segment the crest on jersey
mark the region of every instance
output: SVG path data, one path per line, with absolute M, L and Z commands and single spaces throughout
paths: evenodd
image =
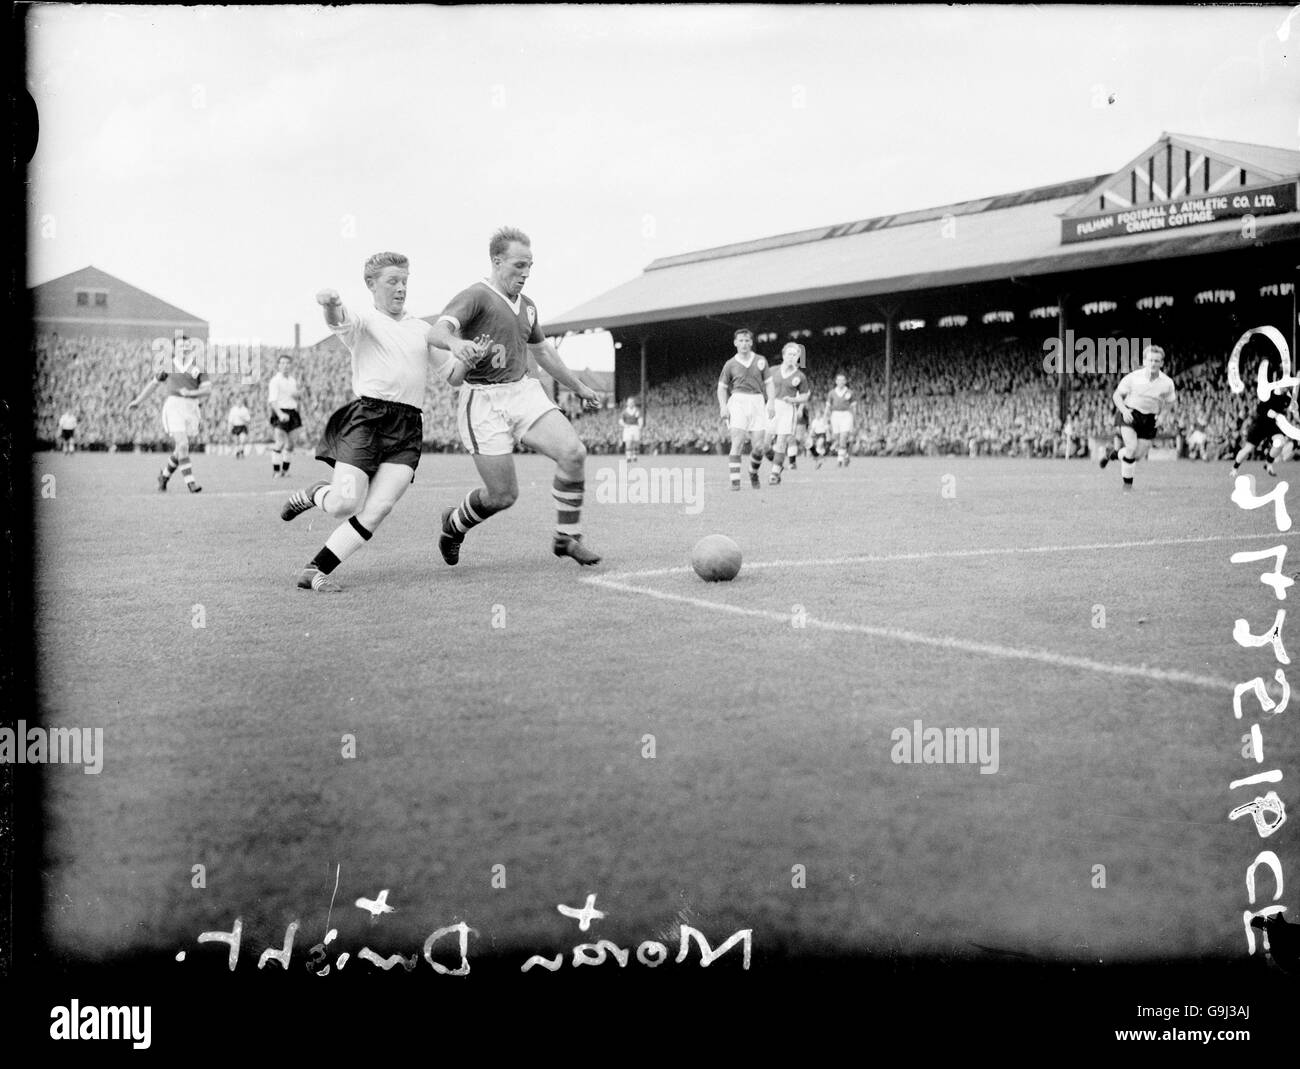
M 536 308 L 530 304 L 527 307 L 527 313 L 530 330 L 534 326 L 536 321 Z
M 760 370 L 764 369 L 767 365 L 766 364 L 765 359 L 760 356 L 757 361 L 757 365 Z

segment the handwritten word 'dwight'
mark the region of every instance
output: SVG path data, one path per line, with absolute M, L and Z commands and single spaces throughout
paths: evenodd
M 744 929 L 736 932 L 715 950 L 702 932 L 682 923 L 676 963 L 681 963 L 688 958 L 692 941 L 699 947 L 701 967 L 706 967 L 738 944 L 742 947 L 742 969 L 749 970 L 752 948 L 752 929 Z M 626 967 L 632 952 L 608 940 L 600 939 L 593 943 L 579 944 L 572 949 L 572 967 L 603 965 L 611 955 L 621 969 Z M 653 969 L 664 963 L 669 955 L 668 946 L 656 940 L 645 940 L 636 947 L 635 954 L 638 963 Z M 557 906 L 559 913 L 578 921 L 580 931 L 587 931 L 592 920 L 603 919 L 606 915 L 595 908 L 595 894 L 588 894 L 585 906 L 580 909 L 562 905 Z M 562 967 L 564 956 L 563 952 L 550 958 L 533 954 L 520 968 L 525 973 L 537 966 L 553 973 Z

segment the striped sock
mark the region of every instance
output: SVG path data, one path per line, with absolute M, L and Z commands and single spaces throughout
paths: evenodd
M 757 474 L 760 470 L 763 459 L 763 455 L 760 451 L 752 450 L 750 457 L 750 469 L 752 474 Z
M 739 454 L 733 454 L 729 456 L 729 473 L 731 485 L 736 486 L 740 486 L 741 470 L 741 458 Z
M 281 449 L 277 447 L 273 449 L 272 453 L 273 467 L 273 472 L 276 473 L 280 472 L 281 468 Z
M 503 509 L 490 507 L 483 501 L 482 488 L 474 488 L 448 518 L 453 533 L 462 537 L 471 529 Z
M 553 496 L 557 509 L 557 533 L 572 535 L 580 535 L 580 512 L 583 501 L 585 481 L 581 479 L 575 481 L 563 479 L 557 471 L 553 481 Z
M 288 459 L 282 460 L 281 470 L 284 475 L 288 475 L 290 463 Z
M 322 548 L 308 565 L 328 575 L 344 560 L 362 546 L 372 537 L 372 533 L 352 517 L 333 531 Z
M 168 462 L 163 469 L 163 474 L 169 478 L 174 473 L 181 462 L 175 453 L 168 457 Z
M 773 463 L 773 473 L 778 475 L 783 471 L 785 457 L 778 453 L 775 457 Z
M 1119 459 L 1121 464 L 1121 474 L 1124 482 L 1132 484 L 1135 469 L 1135 461 L 1129 459 L 1127 455 L 1121 454 Z
M 195 481 L 192 470 L 190 457 L 187 455 L 179 459 L 179 467 L 184 480 L 187 485 L 193 485 Z

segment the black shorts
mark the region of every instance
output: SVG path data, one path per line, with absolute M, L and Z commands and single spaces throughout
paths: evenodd
M 230 425 L 230 431 L 233 436 L 243 435 L 248 433 L 248 425 Z
M 333 467 L 336 462 L 350 464 L 373 478 L 381 463 L 397 463 L 416 469 L 420 460 L 423 432 L 421 410 L 406 404 L 369 398 L 359 398 L 340 408 L 330 417 L 317 448 L 316 457 Z
M 1121 415 L 1116 414 L 1116 428 L 1131 427 L 1139 440 L 1153 440 L 1156 436 L 1156 417 L 1154 413 L 1144 413 L 1132 411 L 1133 422 L 1131 424 L 1125 423 Z
M 270 415 L 271 427 L 290 433 L 302 426 L 301 417 L 297 409 L 285 409 L 286 416 L 284 421 L 279 421 L 276 416 L 275 410 L 271 408 Z
M 61 429 L 61 437 L 64 441 L 71 440 L 75 433 L 75 429 Z
M 1274 419 L 1262 413 L 1257 413 L 1253 418 L 1246 435 L 1246 442 L 1257 447 L 1265 445 L 1276 435 L 1282 433 Z

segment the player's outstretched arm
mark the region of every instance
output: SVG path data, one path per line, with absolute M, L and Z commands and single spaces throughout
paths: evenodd
M 149 381 L 143 388 L 136 398 L 129 402 L 127 406 L 128 410 L 136 408 L 153 393 L 158 384 L 159 380 L 155 378 Z
M 447 351 L 468 369 L 473 367 L 482 354 L 480 342 L 461 338 L 452 327 L 452 322 L 445 318 L 440 318 L 434 323 L 429 335 L 429 343 L 434 348 Z
M 469 370 L 477 364 L 490 348 L 491 338 L 486 335 L 482 335 L 475 341 L 460 347 L 464 355 L 459 357 L 444 346 L 435 345 L 431 336 L 428 350 L 434 371 L 441 376 L 454 388 L 462 385 Z M 453 338 L 457 343 L 463 339 Z
M 583 399 L 584 408 L 598 408 L 600 404 L 599 394 L 576 377 L 567 367 L 549 340 L 545 340 L 539 343 L 529 344 L 528 349 L 540 367 L 557 382 L 566 387 Z
M 328 326 L 333 327 L 341 325 L 346 320 L 346 310 L 337 291 L 332 289 L 323 289 L 316 294 L 316 301 L 323 306 L 325 322 Z

